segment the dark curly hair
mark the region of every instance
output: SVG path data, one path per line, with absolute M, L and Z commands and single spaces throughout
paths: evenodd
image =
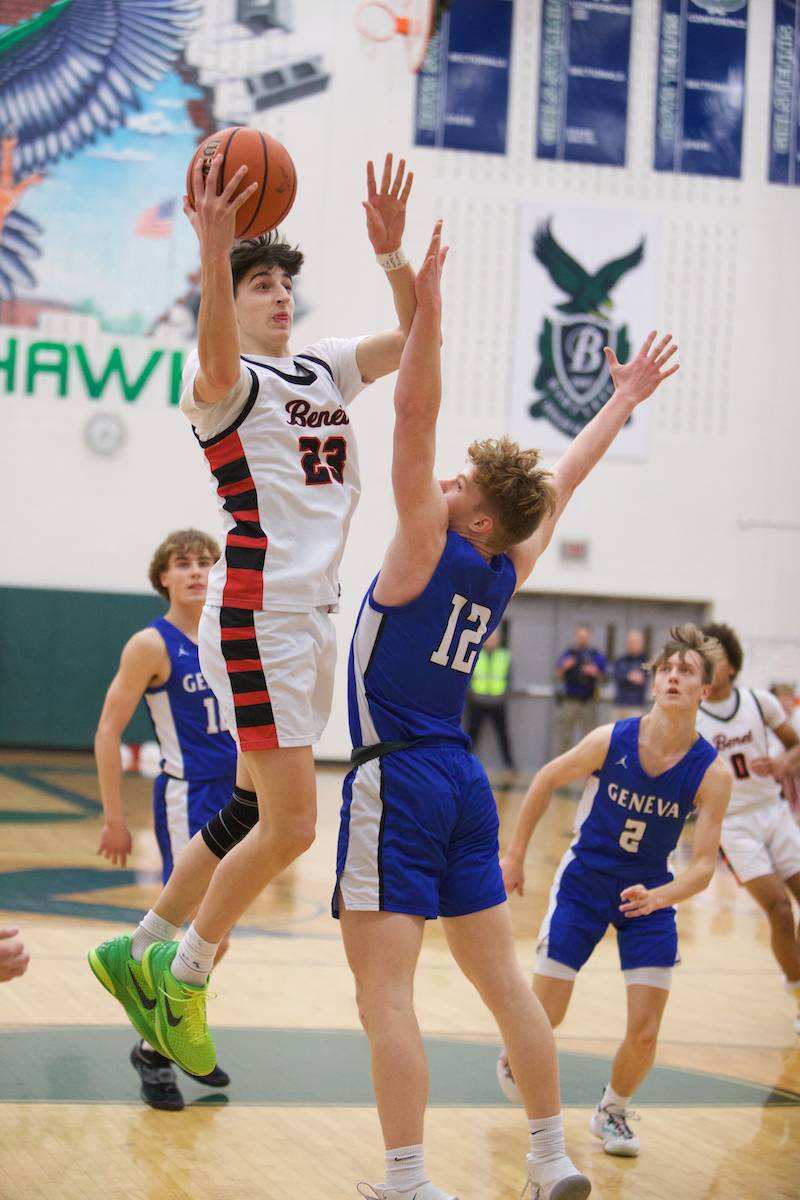
M 280 266 L 292 279 L 298 274 L 304 262 L 304 255 L 297 246 L 292 247 L 282 239 L 277 230 L 253 238 L 245 239 L 235 242 L 230 253 L 234 295 L 237 293 L 239 284 L 247 273 L 255 266 L 262 266 L 269 270 Z
M 717 639 L 721 645 L 736 676 L 741 672 L 744 659 L 744 652 L 735 630 L 727 624 L 711 622 L 703 625 L 703 631 L 706 635 Z

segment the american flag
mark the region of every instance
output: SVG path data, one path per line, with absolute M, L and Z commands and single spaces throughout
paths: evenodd
M 138 217 L 134 232 L 138 236 L 156 238 L 167 238 L 172 235 L 173 219 L 173 214 L 175 206 L 175 200 L 171 199 L 147 209 Z

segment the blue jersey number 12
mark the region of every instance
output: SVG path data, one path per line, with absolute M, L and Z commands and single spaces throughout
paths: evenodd
M 469 602 L 467 597 L 455 593 L 452 599 L 452 607 L 448 622 L 439 646 L 430 656 L 430 662 L 468 674 L 470 674 L 475 664 L 479 650 L 470 648 L 481 642 L 485 636 L 492 614 L 490 609 L 473 602 L 466 622 L 476 627 L 464 629 L 459 640 L 456 651 L 451 662 L 450 653 L 461 612 Z

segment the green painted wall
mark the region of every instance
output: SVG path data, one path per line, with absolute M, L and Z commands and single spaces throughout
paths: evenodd
M 0 587 L 0 745 L 90 749 L 105 692 L 115 672 L 123 644 L 137 630 L 165 611 L 164 602 L 155 595 L 133 595 Z M 133 744 L 152 738 L 152 730 L 142 703 L 123 737 Z

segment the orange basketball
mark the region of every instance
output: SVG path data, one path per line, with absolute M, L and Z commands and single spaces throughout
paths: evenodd
M 190 204 L 195 205 L 193 173 L 198 156 L 202 159 L 203 174 L 206 178 L 215 155 L 222 155 L 222 165 L 219 173 L 217 190 L 219 195 L 239 166 L 247 166 L 247 174 L 237 190 L 237 195 L 254 181 L 259 182 L 259 188 L 237 213 L 236 238 L 254 237 L 276 228 L 291 209 L 296 195 L 296 174 L 293 162 L 286 148 L 270 135 L 248 127 L 229 127 L 209 136 L 197 148 L 188 167 L 186 185 Z

